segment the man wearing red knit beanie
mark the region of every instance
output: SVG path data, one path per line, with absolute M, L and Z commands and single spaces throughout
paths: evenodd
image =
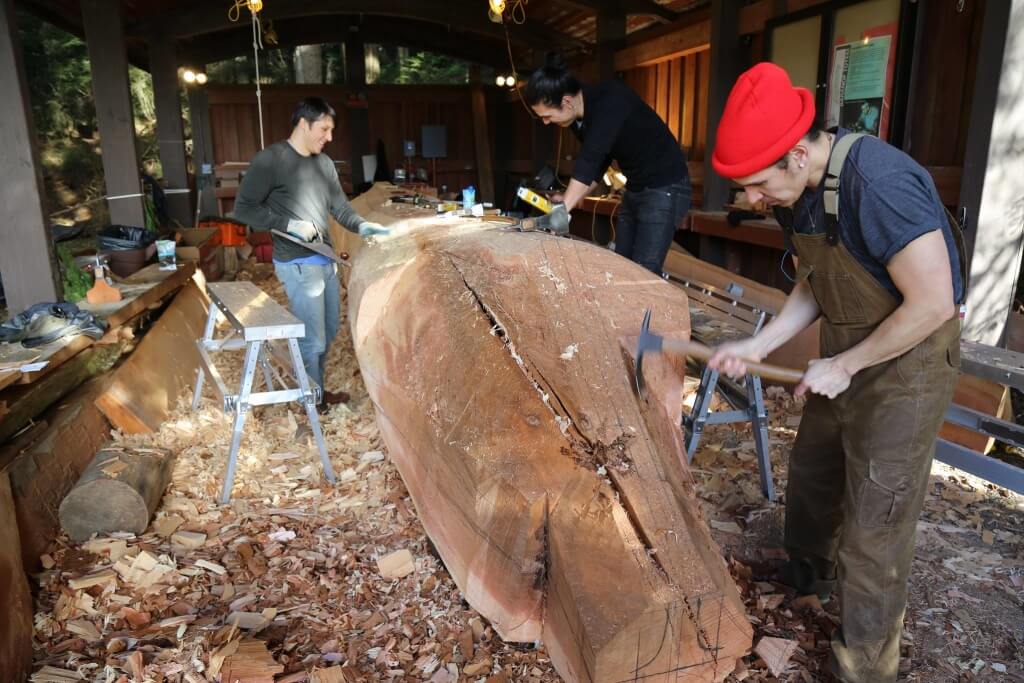
M 821 360 L 812 361 L 795 393 L 809 396 L 790 460 L 786 499 L 785 545 L 790 558 L 778 577 L 804 594 L 815 593 L 827 600 L 837 583 L 842 620 L 832 639 L 831 671 L 844 683 L 895 682 L 916 524 L 926 491 L 935 442 L 958 375 L 960 326 L 957 304 L 965 299 L 961 230 L 942 205 L 930 175 L 905 153 L 872 136 L 859 137 L 843 129 L 824 132 L 815 123 L 814 96 L 807 90 L 794 87 L 783 68 L 762 62 L 743 74 L 732 89 L 719 125 L 712 163 L 717 172 L 741 185 L 752 202 L 762 199 L 773 208 L 797 265 L 797 281 L 781 312 L 754 337 L 719 347 L 708 365 L 735 377 L 746 373 L 745 361 L 761 359 L 821 317 Z

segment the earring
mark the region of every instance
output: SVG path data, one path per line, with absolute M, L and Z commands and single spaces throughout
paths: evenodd
M 801 169 L 805 167 L 805 163 L 801 162 L 799 165 L 799 169 L 800 167 Z

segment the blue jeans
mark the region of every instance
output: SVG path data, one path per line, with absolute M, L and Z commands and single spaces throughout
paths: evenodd
M 691 186 L 688 179 L 667 186 L 637 190 L 626 190 L 615 221 L 615 253 L 630 259 L 660 276 L 663 264 L 680 222 L 689 209 L 691 200 Z
M 300 351 L 308 376 L 323 389 L 324 371 L 323 366 L 329 346 L 338 332 L 340 321 L 340 296 L 336 265 L 285 264 L 275 263 L 275 273 L 284 286 L 289 302 L 291 312 L 305 324 L 305 336 L 299 340 Z

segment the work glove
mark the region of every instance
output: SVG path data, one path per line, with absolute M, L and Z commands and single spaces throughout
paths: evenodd
M 287 232 L 307 242 L 311 242 L 315 240 L 319 234 L 313 223 L 309 221 L 289 219 Z
M 358 234 L 362 237 L 368 237 L 387 236 L 390 234 L 391 230 L 377 223 L 367 221 L 363 221 L 358 228 Z

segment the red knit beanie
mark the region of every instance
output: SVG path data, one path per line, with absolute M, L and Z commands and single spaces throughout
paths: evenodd
M 815 116 L 814 96 L 807 89 L 794 87 L 785 69 L 768 62 L 762 62 L 754 66 L 739 77 L 729 96 L 717 130 L 716 144 L 712 157 L 712 165 L 716 172 L 727 178 L 743 178 L 766 168 L 778 161 L 809 131 Z

